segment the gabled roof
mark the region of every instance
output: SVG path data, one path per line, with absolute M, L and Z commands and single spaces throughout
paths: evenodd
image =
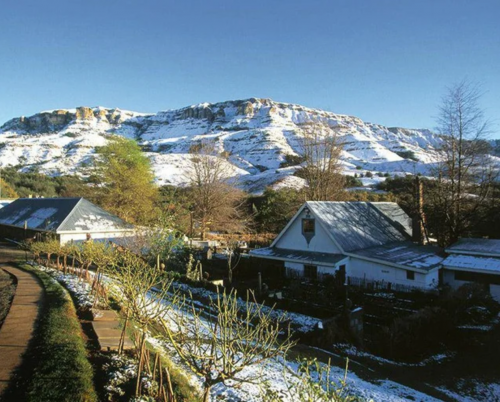
M 101 208 L 82 198 L 20 198 L 0 210 L 0 224 L 15 226 L 23 228 L 26 221 L 28 229 L 56 232 L 73 231 L 82 231 L 87 232 L 109 230 L 131 229 L 133 227 L 116 216 L 109 213 Z
M 406 242 L 397 242 L 355 251 L 349 255 L 364 259 L 377 261 L 386 263 L 403 268 L 423 272 L 428 272 L 440 267 L 445 257 L 441 248 L 425 245 L 418 245 L 406 240 Z
M 406 241 L 411 239 L 411 221 L 407 214 L 395 203 L 359 202 L 307 201 L 272 244 L 273 247 L 280 238 L 305 207 L 308 207 L 312 214 L 336 244 L 340 247 L 343 252 L 350 252 L 371 247 L 378 246 L 397 241 Z
M 470 238 L 462 238 L 452 245 L 445 250 L 449 253 L 456 254 L 463 254 L 478 255 L 500 257 L 500 240 L 496 239 Z

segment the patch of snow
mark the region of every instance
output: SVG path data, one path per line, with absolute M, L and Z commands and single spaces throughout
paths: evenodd
M 500 382 L 495 382 L 487 383 L 483 381 L 474 379 L 460 379 L 454 383 L 454 388 L 442 386 L 436 388 L 449 396 L 459 402 L 492 402 L 500 400 Z

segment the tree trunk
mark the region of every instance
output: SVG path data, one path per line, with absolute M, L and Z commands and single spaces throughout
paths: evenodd
M 167 367 L 164 367 L 165 371 L 167 383 L 169 394 L 169 400 L 175 402 L 176 400 L 174 393 L 170 375 Z
M 118 349 L 118 353 L 120 356 L 123 352 L 124 344 L 126 335 L 126 331 L 130 313 L 129 312 L 128 308 L 123 328 L 121 334 Z
M 230 264 L 228 264 L 228 278 L 229 286 L 232 286 L 232 282 L 233 276 L 232 268 Z M 231 257 L 229 256 L 228 258 L 230 259 Z
M 141 375 L 144 358 L 144 352 L 145 346 L 146 336 L 145 332 L 143 332 L 140 345 L 140 357 L 137 370 L 137 378 L 135 396 L 139 398 L 140 391 Z
M 210 396 L 211 385 L 207 385 L 204 390 L 203 395 L 203 402 L 209 402 Z

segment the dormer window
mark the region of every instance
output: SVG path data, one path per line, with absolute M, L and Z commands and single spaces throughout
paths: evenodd
M 311 218 L 306 218 L 302 219 L 302 234 L 305 235 L 314 235 L 315 233 L 315 219 Z

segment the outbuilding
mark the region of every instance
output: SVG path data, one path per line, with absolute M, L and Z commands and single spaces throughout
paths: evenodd
M 500 240 L 496 239 L 468 238 L 463 238 L 458 241 L 445 250 L 450 255 L 443 261 L 442 282 L 448 285 L 455 289 L 466 283 L 478 283 L 484 285 L 495 299 L 500 302 Z
M 121 219 L 83 198 L 20 198 L 0 209 L 0 237 L 21 240 L 37 237 L 55 236 L 62 244 L 72 241 L 82 241 L 90 238 L 95 239 L 108 239 L 133 235 L 134 227 Z

